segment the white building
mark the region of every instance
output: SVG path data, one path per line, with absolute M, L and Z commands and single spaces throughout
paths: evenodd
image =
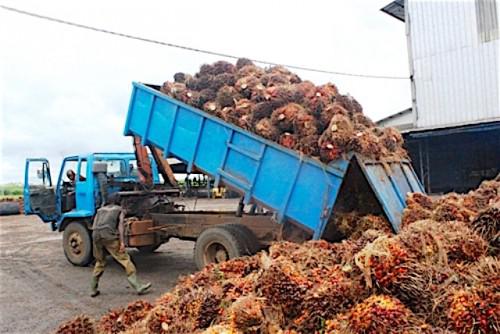
M 379 121 L 379 125 L 399 127 L 403 131 L 416 170 L 429 192 L 464 191 L 476 186 L 482 179 L 495 177 L 500 171 L 500 108 L 499 61 L 500 49 L 498 14 L 499 7 L 496 0 L 429 1 L 417 0 L 396 0 L 384 7 L 382 11 L 404 22 L 406 29 L 412 87 L 412 112 L 404 111 Z

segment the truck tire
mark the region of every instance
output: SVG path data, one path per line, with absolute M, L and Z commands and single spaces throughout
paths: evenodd
M 253 255 L 263 248 L 263 247 L 260 243 L 255 235 L 251 230 L 251 229 L 244 225 L 240 224 L 226 224 L 222 227 L 229 229 L 235 232 L 234 233 L 239 235 L 239 237 L 243 240 L 245 247 L 245 252 L 241 255 Z
M 219 263 L 238 257 L 245 255 L 247 246 L 244 240 L 240 234 L 234 230 L 225 226 L 219 226 L 204 230 L 197 238 L 194 250 L 194 257 L 197 268 L 200 270 L 208 264 L 211 263 Z
M 88 266 L 93 261 L 92 244 L 92 240 L 90 232 L 84 224 L 79 222 L 70 222 L 63 231 L 63 249 L 66 257 L 69 262 L 76 266 Z

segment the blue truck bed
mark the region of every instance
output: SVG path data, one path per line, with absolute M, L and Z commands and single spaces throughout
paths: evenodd
M 350 155 L 348 159 L 341 159 L 333 162 L 328 165 L 277 144 L 172 98 L 146 85 L 134 82 L 124 133 L 141 137 L 143 145 L 152 145 L 163 150 L 164 157 L 174 157 L 187 163 L 189 173 L 195 168 L 215 178 L 216 184 L 222 183 L 243 194 L 245 203 L 257 203 L 277 213 L 278 221 L 291 220 L 312 233 L 315 239 L 321 238 L 333 209 L 346 173 L 352 161 L 356 160 L 393 228 L 398 232 L 407 192 L 424 191 L 408 161 L 389 161 L 381 162 L 368 160 L 358 155 Z

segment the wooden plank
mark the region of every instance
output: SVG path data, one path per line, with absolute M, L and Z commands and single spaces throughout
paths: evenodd
M 128 222 L 129 226 L 129 235 L 137 235 L 148 234 L 152 233 L 150 229 L 154 226 L 153 220 L 134 220 L 136 221 L 132 221 Z
M 131 247 L 143 246 L 147 246 L 155 244 L 156 240 L 154 232 L 149 234 L 137 235 L 128 237 L 128 246 Z

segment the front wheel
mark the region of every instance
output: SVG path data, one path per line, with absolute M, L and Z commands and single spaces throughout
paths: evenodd
M 93 261 L 92 246 L 92 240 L 89 229 L 81 223 L 77 222 L 71 222 L 65 229 L 63 233 L 63 249 L 66 257 L 69 262 L 76 266 L 87 266 Z

